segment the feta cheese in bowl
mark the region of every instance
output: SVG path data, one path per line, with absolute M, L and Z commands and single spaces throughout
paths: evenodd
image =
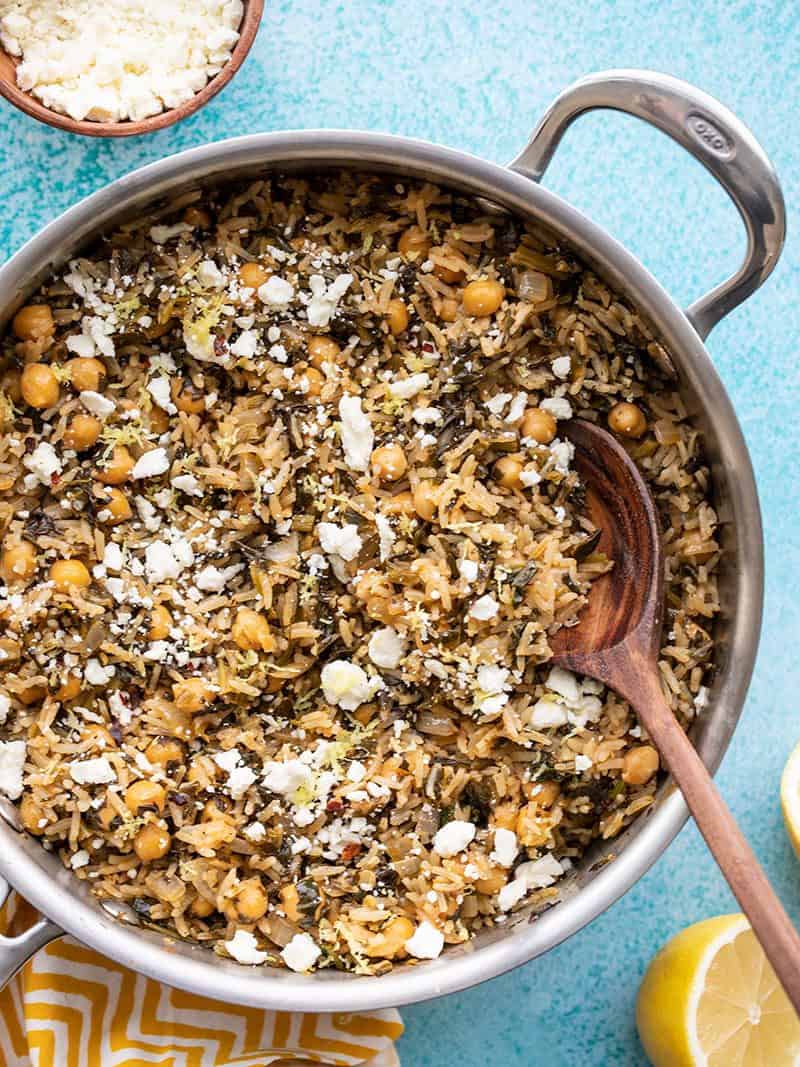
M 112 0 L 99 4 L 96 0 L 0 0 L 0 93 L 26 113 L 46 123 L 72 132 L 98 136 L 126 136 L 163 128 L 197 111 L 231 79 L 250 49 L 263 13 L 263 0 L 210 0 L 202 5 L 189 0 Z

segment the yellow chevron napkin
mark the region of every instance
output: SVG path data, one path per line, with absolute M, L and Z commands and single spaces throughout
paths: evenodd
M 65 937 L 41 949 L 22 971 L 0 994 L 0 1066 L 5 1067 L 284 1067 L 317 1064 L 345 1067 L 400 1067 L 393 1043 L 404 1030 L 398 1013 L 393 1010 L 351 1014 L 293 1014 L 233 1006 L 160 985 Z M 12 893 L 0 913 L 0 933 L 19 934 L 34 921 L 35 913 L 25 901 Z

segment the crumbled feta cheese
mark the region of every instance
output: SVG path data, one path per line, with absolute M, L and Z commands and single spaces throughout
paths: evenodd
M 571 360 L 569 356 L 565 355 L 556 358 L 552 361 L 551 366 L 554 375 L 561 380 L 568 378 L 571 372 Z
M 88 390 L 80 391 L 79 398 L 84 407 L 92 414 L 101 419 L 105 419 L 116 410 L 116 405 L 114 401 L 97 392 Z
M 573 414 L 572 408 L 570 403 L 566 398 L 560 397 L 550 397 L 541 401 L 539 406 L 543 410 L 550 413 L 556 420 L 566 420 L 572 418 Z
M 545 684 L 548 689 L 562 696 L 569 703 L 577 703 L 581 695 L 581 690 L 576 676 L 571 672 L 559 667 L 555 667 L 550 671 Z
M 306 763 L 296 759 L 279 762 L 268 762 L 264 764 L 263 784 L 270 791 L 281 795 L 287 796 L 297 791 L 300 787 L 308 784 L 312 777 L 312 772 Z
M 268 354 L 271 359 L 282 364 L 287 362 L 288 358 L 288 354 L 284 345 L 280 344 L 272 344 L 268 351 Z
M 375 631 L 371 636 L 368 645 L 368 652 L 370 660 L 378 667 L 389 669 L 393 669 L 397 667 L 405 655 L 406 645 L 405 639 L 392 627 L 386 627 Z
M 6 723 L 11 706 L 11 701 L 8 695 L 0 692 L 0 724 Z
M 553 884 L 564 872 L 564 867 L 553 855 L 548 853 L 538 859 L 520 864 L 515 873 L 515 877 L 524 881 L 528 889 L 546 888 Z
M 108 684 L 115 674 L 115 667 L 111 665 L 104 667 L 97 658 L 90 658 L 84 669 L 84 681 L 91 685 L 100 686 L 104 686 Z
M 520 392 L 514 396 L 513 400 L 504 421 L 510 424 L 518 421 L 523 417 L 526 407 L 528 399 L 528 395 L 524 392 Z
M 498 906 L 501 911 L 505 912 L 510 910 L 525 896 L 528 891 L 527 885 L 523 879 L 514 879 L 502 887 L 498 894 Z
M 119 545 L 110 541 L 106 543 L 102 560 L 102 564 L 106 569 L 119 572 L 123 566 L 124 558 L 122 550 Z
M 236 564 L 220 569 L 213 565 L 208 565 L 199 571 L 195 578 L 195 584 L 200 590 L 211 592 L 221 592 L 233 577 L 240 573 L 244 568 L 244 564 Z
M 379 550 L 381 562 L 384 562 L 391 557 L 393 547 L 396 541 L 396 536 L 388 518 L 379 512 L 375 513 L 375 522 L 379 536 Z
M 252 842 L 257 843 L 262 841 L 266 838 L 267 832 L 266 827 L 261 822 L 253 822 L 246 827 L 243 831 L 245 837 Z
M 23 457 L 23 464 L 32 474 L 35 480 L 34 484 L 37 482 L 48 487 L 52 485 L 53 476 L 62 473 L 62 462 L 52 445 L 45 441 L 41 441 L 32 453 Z
M 228 773 L 228 778 L 226 786 L 231 796 L 235 798 L 239 797 L 257 780 L 257 776 L 250 768 L 243 764 L 241 753 L 235 748 L 225 752 L 217 753 L 212 758 L 217 765 Z
M 374 443 L 374 435 L 369 418 L 363 411 L 361 398 L 347 395 L 341 398 L 339 404 L 339 414 L 341 421 L 341 437 L 346 463 L 353 470 L 365 472 L 369 466 Z
M 310 327 L 326 327 L 337 310 L 339 301 L 345 295 L 353 280 L 353 275 L 345 273 L 340 275 L 327 286 L 324 277 L 320 275 L 312 275 L 309 279 L 309 286 L 311 290 L 311 297 L 307 305 L 307 316 Z
M 105 755 L 87 760 L 71 762 L 68 766 L 69 774 L 73 781 L 79 784 L 105 784 L 116 780 L 116 772 Z
M 430 382 L 430 377 L 425 371 L 411 375 L 404 379 L 398 379 L 389 384 L 389 393 L 393 398 L 402 399 L 410 399 L 429 386 Z
M 457 565 L 460 577 L 466 582 L 471 584 L 477 579 L 479 570 L 478 563 L 470 559 L 460 559 Z
M 239 963 L 245 965 L 259 965 L 265 962 L 268 957 L 268 953 L 258 950 L 255 936 L 251 932 L 241 929 L 237 929 L 232 939 L 223 943 L 225 948 L 231 957 Z
M 560 472 L 567 473 L 569 470 L 569 466 L 574 456 L 575 452 L 574 445 L 569 441 L 556 438 L 549 446 L 554 465 Z
M 513 399 L 513 394 L 507 393 L 499 393 L 494 396 L 484 403 L 491 414 L 499 416 L 508 404 Z
M 84 849 L 81 849 L 72 854 L 70 858 L 70 865 L 72 869 L 79 869 L 88 865 L 90 861 L 90 855 L 88 851 Z
M 535 470 L 531 469 L 521 471 L 519 476 L 520 482 L 524 487 L 528 488 L 536 486 L 541 482 L 542 478 L 540 474 Z
M 258 347 L 258 334 L 251 330 L 244 330 L 230 347 L 230 352 L 235 356 L 242 358 L 251 358 L 256 354 Z
M 4 742 L 0 741 L 0 792 L 12 800 L 16 800 L 23 794 L 23 769 L 26 756 L 26 742 L 21 740 Z
M 353 760 L 347 770 L 347 778 L 350 782 L 357 783 L 363 781 L 366 776 L 366 768 L 363 763 L 357 760 Z
M 444 948 L 444 935 L 428 921 L 424 920 L 417 928 L 412 936 L 406 941 L 404 946 L 409 955 L 422 959 L 437 959 Z
M 499 711 L 508 703 L 509 697 L 507 690 L 509 689 L 508 679 L 510 673 L 508 669 L 492 665 L 481 665 L 477 671 L 477 683 L 479 699 L 477 709 L 484 714 L 493 714 Z
M 346 524 L 340 527 L 332 523 L 321 522 L 316 526 L 320 544 L 323 550 L 330 555 L 334 554 L 339 556 L 346 561 L 352 561 L 359 553 L 363 544 L 362 540 L 358 533 L 358 527 L 354 524 Z
M 469 611 L 470 616 L 480 621 L 487 621 L 496 617 L 499 610 L 499 604 L 490 594 L 486 594 L 473 603 Z
M 193 560 L 193 554 L 189 545 L 191 558 L 187 559 L 188 554 L 177 552 L 178 545 L 170 545 L 163 541 L 155 541 L 146 546 L 145 553 L 145 567 L 148 579 L 153 585 L 164 581 L 178 578 L 183 571 Z
M 380 679 L 369 677 L 361 667 L 346 660 L 336 660 L 324 665 L 321 674 L 321 682 L 325 698 L 328 703 L 337 705 L 345 710 L 354 711 L 362 704 L 372 699 L 375 694 L 384 685 Z
M 294 288 L 290 283 L 274 274 L 263 284 L 258 289 L 258 297 L 265 304 L 276 307 L 286 307 L 294 297 Z
M 475 837 L 476 827 L 472 822 L 461 820 L 451 820 L 438 830 L 433 839 L 433 850 L 440 856 L 444 858 L 455 856 L 464 850 Z
M 158 476 L 164 473 L 169 469 L 170 461 L 165 448 L 159 447 L 144 453 L 136 462 L 131 472 L 131 476 L 134 480 Z
M 200 262 L 197 267 L 196 276 L 199 283 L 206 288 L 213 289 L 221 289 L 225 284 L 225 279 L 222 272 L 213 260 L 207 259 Z
M 290 941 L 283 949 L 280 954 L 287 966 L 292 970 L 298 972 L 307 972 L 321 955 L 321 950 L 308 934 L 294 934 Z
M 575 758 L 575 768 L 576 772 L 581 773 L 590 769 L 593 765 L 592 759 L 582 754 L 578 754 Z
M 491 861 L 505 868 L 511 868 L 518 853 L 518 844 L 516 832 L 503 828 L 497 828 L 494 832 L 494 848 L 489 857 Z
M 413 420 L 420 425 L 426 425 L 433 424 L 442 420 L 443 416 L 441 410 L 435 407 L 418 407 L 413 410 L 412 415 Z
M 203 497 L 203 491 L 198 480 L 194 474 L 186 473 L 187 474 L 177 475 L 170 479 L 170 483 L 174 488 L 191 496 L 199 497 Z
M 568 723 L 567 708 L 558 701 L 541 698 L 529 710 L 527 718 L 530 725 L 536 729 L 545 729 L 564 726 Z

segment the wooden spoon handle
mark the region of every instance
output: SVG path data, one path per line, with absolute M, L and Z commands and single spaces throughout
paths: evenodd
M 730 811 L 724 802 L 704 764 L 663 697 L 658 679 L 654 681 L 634 704 L 636 711 L 681 791 L 708 846 L 747 918 L 775 972 L 795 1009 L 800 1016 L 800 938 Z

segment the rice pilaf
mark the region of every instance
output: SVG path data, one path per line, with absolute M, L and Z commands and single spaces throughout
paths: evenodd
M 594 580 L 614 565 L 600 553 L 563 425 L 574 416 L 603 422 L 623 441 L 652 488 L 662 520 L 667 560 L 666 626 L 659 668 L 674 711 L 686 726 L 707 701 L 719 553 L 708 466 L 660 344 L 630 305 L 538 227 L 431 184 L 343 172 L 279 177 L 182 195 L 112 233 L 46 283 L 15 316 L 0 352 L 0 791 L 19 803 L 22 823 L 102 898 L 129 905 L 142 922 L 246 963 L 384 974 L 401 960 L 431 958 L 523 908 L 538 911 L 557 898 L 559 880 L 596 838 L 612 838 L 654 799 L 659 761 L 627 703 L 598 684 L 550 666 L 548 636 L 576 621 Z

